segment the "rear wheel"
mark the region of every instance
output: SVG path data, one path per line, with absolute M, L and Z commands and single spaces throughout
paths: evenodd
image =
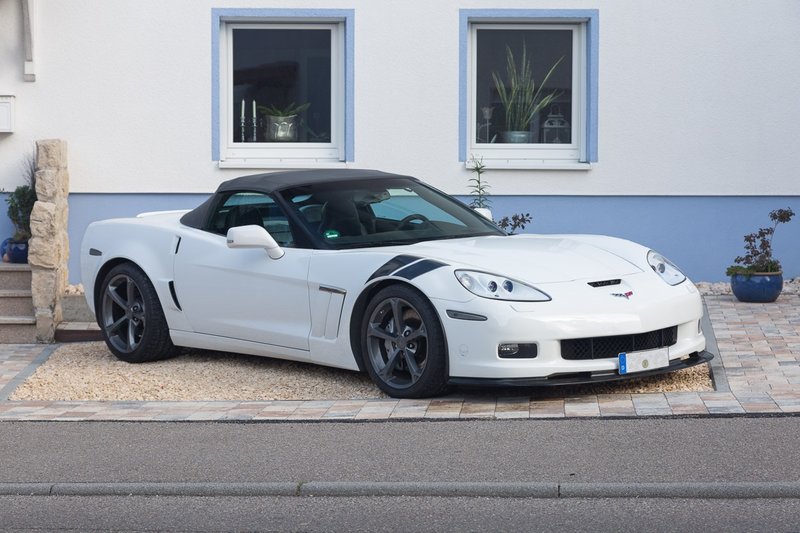
M 142 270 L 130 263 L 123 263 L 112 268 L 105 277 L 100 287 L 97 315 L 105 342 L 117 358 L 130 363 L 139 363 L 164 359 L 175 355 L 176 350 L 170 339 L 168 326 L 154 287 Z
M 446 386 L 447 353 L 443 332 L 434 308 L 426 298 L 413 289 L 400 285 L 394 285 L 385 288 L 374 296 L 367 307 L 362 325 L 362 352 L 367 369 L 374 382 L 389 395 L 400 398 L 416 398 L 433 396 L 441 393 Z

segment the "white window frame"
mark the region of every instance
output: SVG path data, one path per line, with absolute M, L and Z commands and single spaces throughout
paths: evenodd
M 599 14 L 598 10 L 568 9 L 547 10 L 537 9 L 461 9 L 460 14 L 461 63 L 460 70 L 461 96 L 459 126 L 459 158 L 469 169 L 473 158 L 481 159 L 486 167 L 496 169 L 588 170 L 597 159 L 597 98 L 598 26 Z M 482 29 L 535 30 L 571 30 L 573 35 L 572 52 L 572 94 L 571 143 L 564 145 L 537 143 L 515 145 L 508 143 L 478 143 L 476 135 L 479 123 L 483 121 L 476 99 L 477 31 Z
M 319 165 L 330 166 L 344 165 L 346 158 L 345 127 L 345 37 L 344 22 L 339 20 L 327 22 L 298 20 L 290 21 L 258 20 L 223 20 L 219 45 L 219 166 L 239 168 L 286 168 L 315 166 Z M 233 86 L 233 29 L 322 29 L 331 31 L 331 143 L 298 143 L 237 142 L 234 138 L 233 121 L 238 119 L 234 112 L 236 105 L 231 95 Z
M 468 153 L 481 160 L 489 167 L 545 165 L 549 163 L 553 164 L 576 163 L 586 160 L 584 137 L 584 110 L 586 106 L 585 81 L 586 77 L 585 32 L 579 24 L 513 23 L 471 23 L 469 37 L 468 81 L 467 94 Z M 478 125 L 483 119 L 477 115 L 476 89 L 477 35 L 478 30 L 535 30 L 539 31 L 568 30 L 572 32 L 572 66 L 571 139 L 571 144 L 555 144 L 533 143 L 528 144 L 492 143 L 476 143 Z

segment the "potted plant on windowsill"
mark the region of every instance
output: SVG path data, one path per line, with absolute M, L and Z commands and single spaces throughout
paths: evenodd
M 746 255 L 736 257 L 732 266 L 728 267 L 726 273 L 731 279 L 731 288 L 734 295 L 739 301 L 759 303 L 774 302 L 781 293 L 783 286 L 782 268 L 780 262 L 772 256 L 772 239 L 778 224 L 789 222 L 795 213 L 789 207 L 770 212 L 769 217 L 773 223 L 771 227 L 761 228 L 756 232 L 744 236 Z
M 508 84 L 498 72 L 493 72 L 492 77 L 505 113 L 505 130 L 500 132 L 501 141 L 507 143 L 532 143 L 530 128 L 530 123 L 540 111 L 554 101 L 560 94 L 556 90 L 544 96 L 541 95 L 543 88 L 563 58 L 558 59 L 550 69 L 538 87 L 533 77 L 533 70 L 524 45 L 519 68 L 510 47 L 506 45 L 506 77 Z
M 258 106 L 259 111 L 266 115 L 267 119 L 267 140 L 275 142 L 296 142 L 298 135 L 299 115 L 310 107 L 311 103 L 306 103 L 298 105 L 293 102 L 284 107 L 278 107 L 274 105 L 266 106 Z

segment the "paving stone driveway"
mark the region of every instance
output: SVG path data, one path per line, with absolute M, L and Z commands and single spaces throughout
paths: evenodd
M 0 345 L 0 420 L 333 420 L 364 420 L 458 418 L 524 418 L 619 417 L 753 413 L 800 413 L 800 294 L 783 294 L 775 304 L 747 304 L 739 302 L 729 295 L 703 297 L 716 341 L 709 335 L 709 350 L 720 355 L 712 362 L 716 391 L 643 394 L 610 394 L 560 398 L 537 399 L 526 396 L 507 396 L 499 397 L 462 395 L 430 400 L 375 400 L 154 402 L 30 401 L 7 401 L 12 391 L 46 359 L 55 347 L 39 345 Z

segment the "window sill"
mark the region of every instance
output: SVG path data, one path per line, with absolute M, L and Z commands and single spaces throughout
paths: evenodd
M 323 169 L 344 168 L 348 168 L 348 163 L 336 160 L 312 159 L 229 159 L 218 161 L 218 168 L 249 169 Z
M 495 159 L 483 158 L 481 161 L 486 169 L 500 170 L 504 169 L 515 170 L 548 170 L 587 171 L 592 169 L 592 163 L 584 162 L 567 161 L 561 162 L 557 161 L 522 159 Z M 472 163 L 471 160 L 465 162 L 465 167 L 470 170 Z

